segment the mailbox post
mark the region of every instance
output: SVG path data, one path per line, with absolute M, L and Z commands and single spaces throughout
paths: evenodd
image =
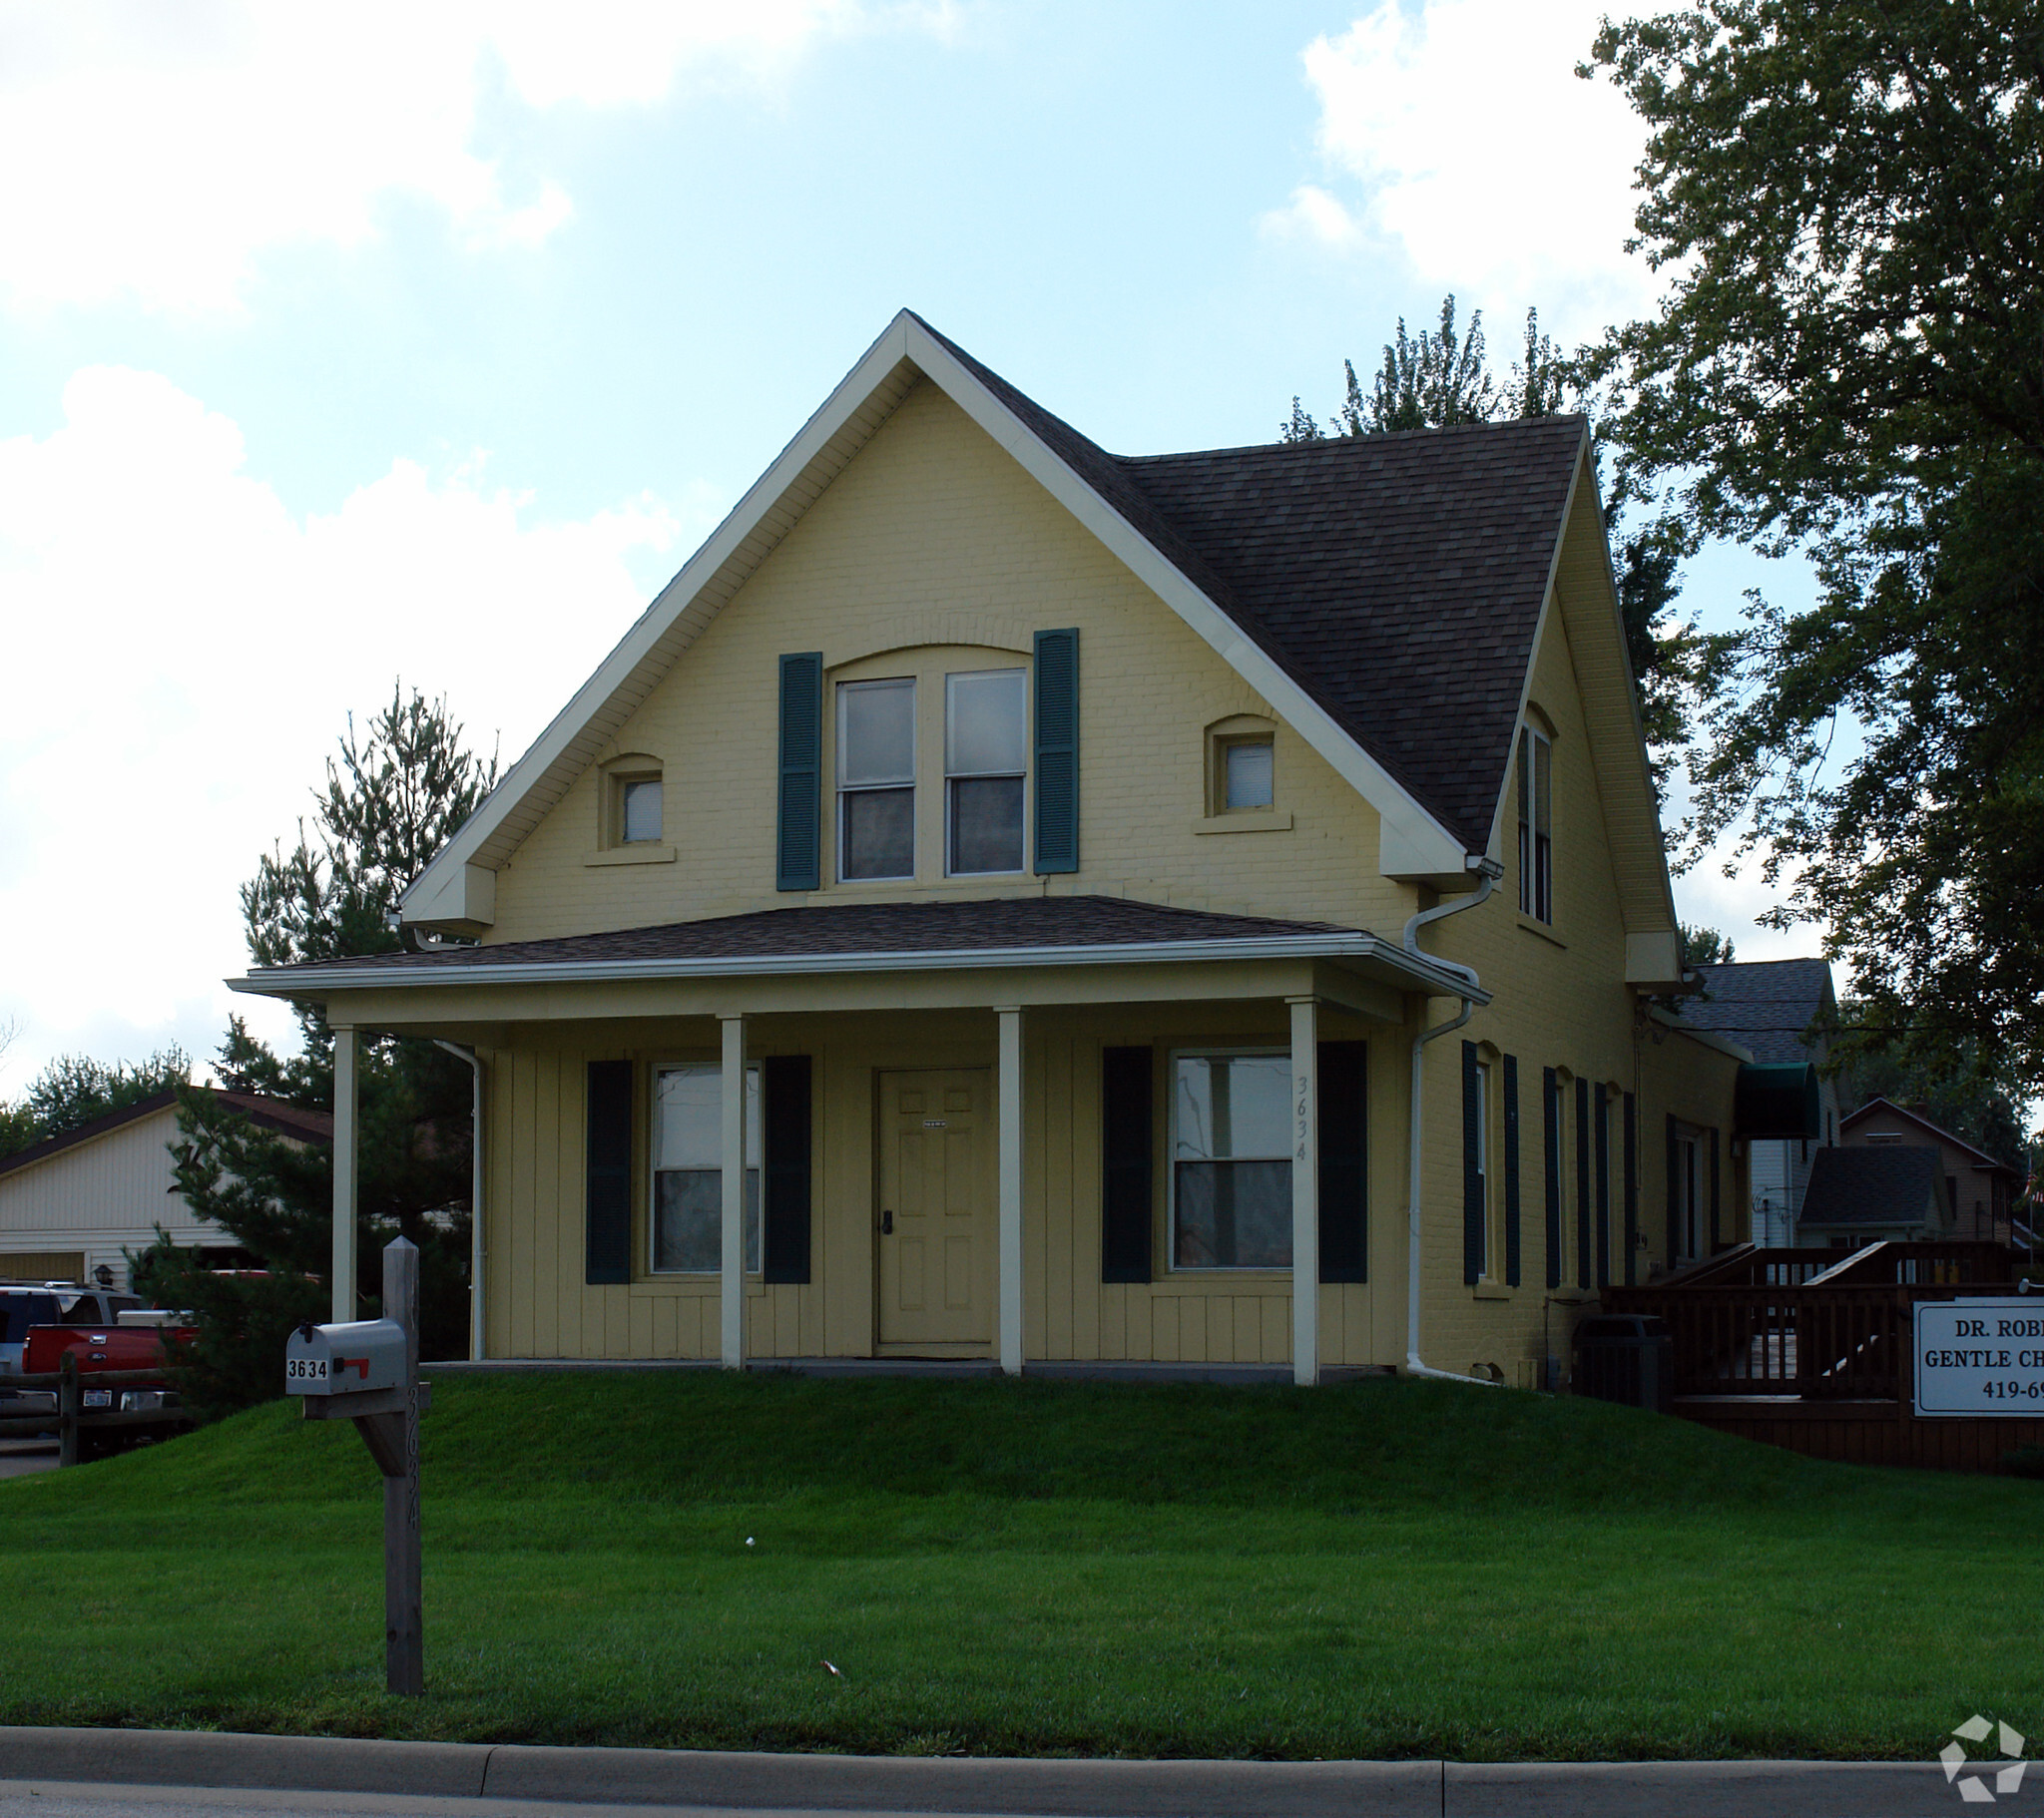
M 423 1693 L 418 1418 L 430 1408 L 430 1389 L 418 1381 L 418 1251 L 401 1235 L 384 1248 L 383 1319 L 299 1327 L 286 1342 L 286 1392 L 299 1396 L 304 1419 L 351 1419 L 383 1476 L 386 1600 L 386 1677 L 389 1690 L 410 1696 Z

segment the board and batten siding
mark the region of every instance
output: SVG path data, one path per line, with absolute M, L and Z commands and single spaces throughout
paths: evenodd
M 1284 1047 L 1288 1032 L 1283 1004 L 1150 1006 L 1123 1014 L 1039 1011 L 1026 1018 L 1024 1061 L 1024 1347 L 1028 1358 L 1288 1363 L 1290 1283 L 1285 1271 L 1170 1271 L 1166 1252 L 1169 1054 L 1180 1047 Z M 584 1273 L 587 1064 L 627 1055 L 570 1044 L 503 1050 L 489 1056 L 486 1241 L 488 1348 L 493 1357 L 716 1358 L 719 1350 L 719 1285 L 716 1276 L 651 1276 L 646 1265 L 651 1075 L 660 1063 L 716 1060 L 716 1029 L 705 1020 L 635 1049 L 634 1279 L 628 1284 L 589 1286 Z M 799 1284 L 747 1283 L 748 1356 L 867 1356 L 874 1350 L 875 1075 L 895 1069 L 992 1068 L 995 1048 L 992 1016 L 930 1012 L 912 1017 L 764 1018 L 754 1023 L 751 1057 L 804 1052 L 814 1064 L 811 1281 Z M 1148 1283 L 1102 1281 L 1100 1078 L 1104 1047 L 1147 1041 L 1155 1051 L 1155 1277 Z M 1375 1138 L 1403 1118 L 1402 1035 L 1323 1011 L 1324 1039 L 1373 1038 L 1369 1076 L 1368 1238 L 1372 1279 L 1392 1282 L 1402 1306 L 1398 1143 Z M 1366 1284 L 1320 1286 L 1321 1360 L 1357 1364 L 1391 1362 L 1400 1331 L 1374 1327 Z

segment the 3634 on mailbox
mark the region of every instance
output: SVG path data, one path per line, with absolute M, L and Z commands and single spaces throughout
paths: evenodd
M 406 1336 L 403 1326 L 394 1318 L 299 1327 L 287 1339 L 285 1363 L 286 1393 L 305 1395 L 343 1395 L 402 1388 L 406 1381 Z

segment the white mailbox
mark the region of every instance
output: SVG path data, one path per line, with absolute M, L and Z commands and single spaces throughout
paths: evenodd
M 406 1342 L 404 1328 L 395 1320 L 383 1319 L 297 1328 L 286 1343 L 286 1392 L 303 1395 L 339 1395 L 405 1387 Z

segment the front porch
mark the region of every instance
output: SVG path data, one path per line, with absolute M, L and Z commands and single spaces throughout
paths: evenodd
M 479 1076 L 473 1357 L 478 1360 L 699 1361 L 735 1368 L 824 1368 L 925 1358 L 1016 1374 L 1101 1365 L 1264 1373 L 1301 1383 L 1389 1364 L 1403 1353 L 1403 1252 L 1397 1218 L 1368 1212 L 1400 1204 L 1405 1069 L 1390 1059 L 1432 996 L 1467 996 L 1467 981 L 1363 931 L 1261 921 L 1103 899 L 1033 899 L 782 911 L 518 948 L 454 948 L 324 968 L 319 995 L 336 1035 L 336 1232 L 353 1229 L 353 1048 L 361 1031 L 430 1037 L 472 1056 Z M 334 1260 L 335 1310 L 355 1305 L 345 1240 Z M 894 948 L 873 944 L 889 921 L 911 925 Z

